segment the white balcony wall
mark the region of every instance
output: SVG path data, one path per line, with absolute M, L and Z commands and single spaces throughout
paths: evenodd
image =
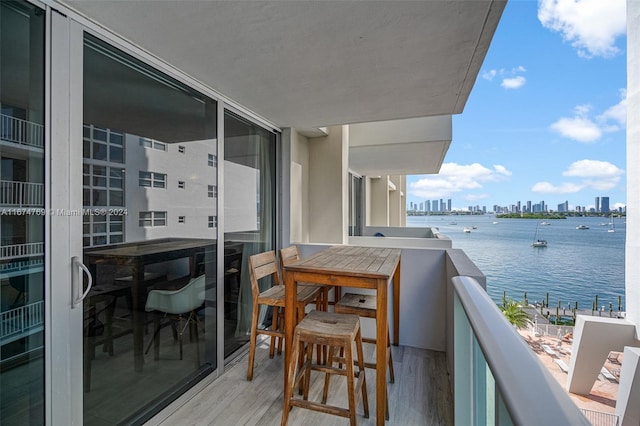
M 309 242 L 309 146 L 310 140 L 293 129 L 284 129 L 282 136 L 283 143 L 289 142 L 291 163 L 290 172 L 290 188 L 284 187 L 282 191 L 288 191 L 290 199 L 290 241 L 304 243 Z
M 404 194 L 406 193 L 406 177 L 403 175 L 396 175 L 390 176 L 388 178 L 395 188 L 395 190 L 390 190 L 389 195 L 389 226 L 401 227 L 406 225 L 406 203 Z
M 289 185 L 282 186 L 289 194 L 289 238 L 283 239 L 296 243 L 317 243 L 342 244 L 347 241 L 348 231 L 348 126 L 336 126 L 327 128 L 327 136 L 308 138 L 293 129 L 286 129 L 282 135 L 283 144 L 290 147 Z
M 329 134 L 324 137 L 314 138 L 308 143 L 309 153 L 308 220 L 308 228 L 309 242 L 320 243 L 342 244 L 346 242 L 348 233 L 348 126 L 337 126 L 328 128 Z
M 367 190 L 365 204 L 366 202 L 366 226 L 390 226 L 389 219 L 389 188 L 387 176 L 374 177 L 368 177 L 366 182 Z
M 397 241 L 395 248 L 402 248 L 401 261 L 400 311 L 400 345 L 447 352 L 451 370 L 453 366 L 451 363 L 453 351 L 453 315 L 448 308 L 452 305 L 453 291 L 451 285 L 451 277 L 459 275 L 473 276 L 484 288 L 487 279 L 460 249 L 439 249 L 404 247 L 401 241 Z M 323 244 L 303 244 L 298 246 L 302 257 L 308 256 L 328 246 Z M 364 317 L 361 322 L 364 336 L 373 336 L 375 332 L 375 321 Z M 363 292 L 367 290 L 343 288 L 343 292 Z M 375 243 L 360 242 L 356 245 L 375 246 Z M 392 294 L 389 298 L 389 312 L 392 312 Z

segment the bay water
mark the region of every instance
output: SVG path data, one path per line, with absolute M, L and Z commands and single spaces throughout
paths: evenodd
M 570 217 L 566 219 L 546 219 L 550 226 L 538 225 L 544 220 L 528 219 L 507 219 L 497 218 L 493 215 L 448 215 L 444 216 L 408 216 L 406 227 L 434 227 L 452 240 L 453 248 L 462 249 L 487 277 L 487 292 L 496 303 L 500 303 L 504 293 L 515 300 L 522 301 L 526 295 L 529 303 L 540 302 L 549 297 L 549 306 L 574 307 L 577 301 L 579 309 L 591 309 L 597 295 L 599 309 L 609 310 L 611 302 L 612 310 L 618 310 L 619 296 L 623 311 L 625 307 L 624 293 L 625 283 L 625 218 L 614 218 L 615 232 L 609 232 L 611 219 L 607 217 Z M 532 247 L 538 224 L 537 238 L 548 240 L 548 247 Z M 464 227 L 478 227 L 467 234 Z M 580 225 L 587 225 L 589 229 L 575 229 Z

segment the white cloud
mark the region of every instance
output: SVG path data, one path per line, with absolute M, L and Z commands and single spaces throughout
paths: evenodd
M 565 176 L 587 178 L 608 178 L 619 177 L 625 172 L 613 164 L 605 161 L 593 160 L 588 160 L 586 159 L 577 161 L 571 164 L 568 169 L 561 174 Z
M 597 118 L 600 120 L 606 122 L 612 120 L 622 125 L 622 126 L 626 125 L 626 112 L 627 104 L 626 93 L 626 89 L 620 89 L 620 95 L 621 99 L 619 103 L 610 107 L 602 114 Z
M 581 117 L 574 117 L 572 118 L 562 118 L 551 125 L 551 128 L 564 137 L 581 142 L 590 143 L 595 142 L 602 137 L 602 131 L 597 124 L 587 118 Z
M 409 194 L 419 198 L 425 198 L 429 199 L 433 198 L 448 197 L 456 193 L 467 190 L 482 189 L 482 183 L 502 181 L 511 176 L 511 172 L 501 165 L 494 165 L 492 169 L 488 168 L 477 163 L 466 165 L 462 165 L 454 163 L 444 163 L 441 168 L 440 173 L 436 175 L 425 176 L 415 182 L 409 184 Z
M 626 90 L 620 89 L 620 95 L 621 99 L 619 103 L 608 108 L 602 114 L 598 115 L 594 118 L 589 117 L 592 107 L 589 105 L 579 105 L 574 108 L 574 117 L 562 117 L 550 126 L 551 129 L 566 138 L 585 143 L 596 143 L 604 134 L 618 131 L 626 125 Z
M 487 80 L 491 81 L 497 75 L 498 71 L 494 69 L 487 71 L 482 74 L 482 77 Z
M 589 58 L 597 56 L 606 57 L 611 57 L 620 53 L 620 49 L 615 45 L 616 39 L 626 33 L 626 0 L 539 0 L 538 9 L 538 18 L 544 27 L 552 31 L 559 32 L 565 41 L 570 43 L 576 49 L 579 56 Z
M 494 165 L 494 170 L 499 174 L 506 176 L 511 176 L 512 174 L 512 172 L 506 169 L 504 166 L 500 165 Z
M 580 192 L 584 187 L 576 184 L 570 183 L 564 183 L 559 185 L 555 185 L 551 183 L 547 182 L 537 182 L 531 189 L 533 192 L 547 194 L 566 194 Z
M 506 89 L 516 89 L 522 87 L 526 82 L 526 81 L 525 77 L 521 76 L 515 76 L 517 77 L 503 79 L 501 86 L 505 88 Z
M 584 186 L 596 190 L 604 191 L 613 189 L 617 186 L 624 172 L 613 164 L 608 162 L 595 160 L 580 160 L 571 164 L 567 170 L 562 173 L 564 176 L 581 178 Z
M 612 207 L 614 210 L 623 209 L 626 207 L 626 204 L 620 203 L 615 203 Z
M 483 72 L 482 77 L 487 80 L 490 81 L 497 77 L 501 77 L 501 86 L 506 89 L 517 89 L 525 85 L 527 79 L 520 74 L 526 73 L 526 67 L 520 65 L 510 70 L 500 69 L 493 69 Z
M 533 192 L 548 194 L 562 194 L 575 193 L 585 189 L 591 189 L 601 191 L 611 190 L 617 186 L 624 172 L 612 163 L 596 160 L 585 160 L 573 162 L 561 175 L 571 178 L 578 178 L 580 182 L 565 182 L 557 185 L 547 182 L 538 182 L 532 188 Z

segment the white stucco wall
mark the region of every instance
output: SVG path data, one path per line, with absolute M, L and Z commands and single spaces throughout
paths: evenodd
M 447 346 L 447 294 L 450 284 L 447 278 L 447 251 L 442 249 L 404 248 L 401 241 L 395 248 L 402 248 L 401 261 L 400 318 L 400 345 L 439 351 L 445 351 Z M 327 247 L 321 244 L 298 245 L 302 257 L 307 257 Z M 373 337 L 375 333 L 375 320 L 362 317 L 361 322 L 364 335 Z M 344 288 L 343 293 L 347 291 L 356 293 L 375 292 L 370 290 Z M 391 312 L 393 300 L 391 291 L 389 297 L 390 326 L 392 319 Z M 370 244 L 363 243 L 356 245 L 366 246 Z M 393 326 L 390 333 L 393 334 Z
M 340 244 L 345 243 L 348 230 L 348 212 L 347 195 L 348 187 L 347 183 L 348 173 L 348 141 L 343 126 L 328 127 L 329 135 L 325 137 L 315 138 L 309 144 L 309 219 L 308 223 L 309 235 L 309 242 Z
M 367 211 L 366 224 L 368 226 L 389 226 L 389 218 L 388 214 L 389 200 L 389 196 L 387 176 L 378 177 L 370 177 L 367 179 L 368 193 L 369 197 L 366 201 L 368 207 Z
M 288 136 L 290 140 L 291 173 L 290 180 L 290 224 L 291 242 L 309 242 L 309 229 L 308 227 L 309 219 L 309 140 L 306 136 L 301 135 L 294 129 L 289 129 L 283 133 L 283 137 Z

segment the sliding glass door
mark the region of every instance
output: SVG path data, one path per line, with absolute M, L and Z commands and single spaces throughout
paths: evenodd
M 218 367 L 248 341 L 251 311 L 251 289 L 247 267 L 247 256 L 276 248 L 276 156 L 277 134 L 249 120 L 246 116 L 192 86 L 178 73 L 158 61 L 141 54 L 102 29 L 48 8 L 18 0 L 0 2 L 0 405 L 0 425 L 80 424 L 142 424 Z M 219 131 L 224 128 L 224 147 L 219 146 Z M 224 232 L 224 243 L 218 244 L 220 232 Z
M 40 425 L 45 423 L 45 367 L 44 356 L 46 349 L 44 336 L 45 320 L 45 204 L 45 134 L 45 11 L 22 1 L 7 2 L 0 3 L 0 105 L 1 109 L 0 122 L 0 425 Z
M 225 252 L 224 277 L 224 353 L 226 358 L 248 342 L 252 309 L 252 299 L 248 268 L 248 257 L 261 252 L 275 249 L 276 151 L 276 135 L 232 112 L 224 111 L 224 182 L 225 198 L 224 211 L 225 215 L 224 230 Z M 263 314 L 263 320 L 271 318 Z
M 216 367 L 217 291 L 217 164 L 217 102 L 86 32 L 83 41 L 82 130 L 81 176 L 74 177 L 82 186 L 82 232 L 83 262 L 92 277 L 92 286 L 83 302 L 83 354 L 84 424 L 141 424 Z

